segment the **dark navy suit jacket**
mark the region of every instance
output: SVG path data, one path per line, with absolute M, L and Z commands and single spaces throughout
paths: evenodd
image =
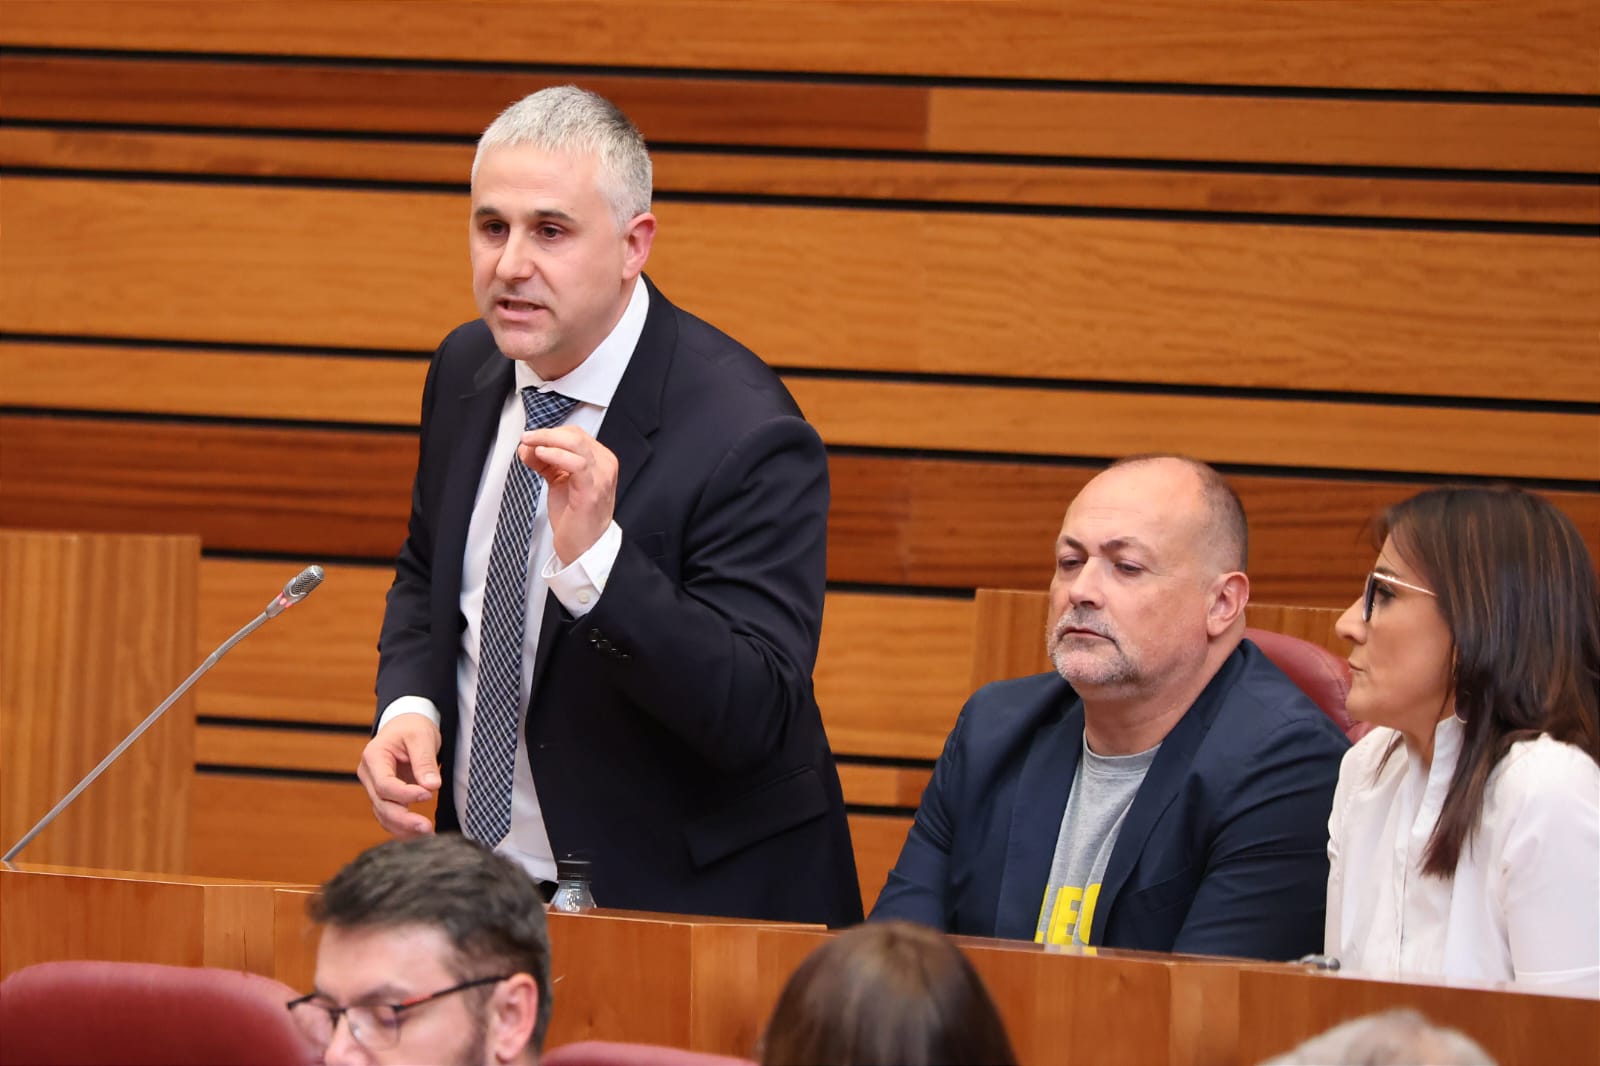
M 667 301 L 652 285 L 644 330 L 597 435 L 620 463 L 615 515 L 623 540 L 606 589 L 589 614 L 574 620 L 551 593 L 546 600 L 526 729 L 527 751 L 553 849 L 591 858 L 595 898 L 608 907 L 846 924 L 861 920 L 861 904 L 841 789 L 812 689 L 824 594 L 828 472 L 824 447 L 776 375 L 745 347 Z M 514 371 L 479 320 L 453 330 L 434 355 L 424 390 L 420 450 L 408 536 L 399 555 L 382 628 L 377 689 L 379 712 L 401 694 L 427 696 L 442 713 L 438 828 L 458 828 L 452 773 L 458 733 L 456 665 L 463 620 L 459 608 L 463 552 L 480 475 Z
M 1346 738 L 1257 647 L 1246 640 L 1230 656 L 1205 690 L 1165 739 L 1122 825 L 1105 873 L 1091 928 L 1091 943 L 1112 947 L 1286 960 L 1321 950 L 1327 876 L 1327 823 Z M 1060 676 L 1044 674 L 987 685 L 968 700 L 944 748 L 896 866 L 872 913 L 872 919 L 905 918 L 958 934 L 1033 940 L 1064 810 L 1082 750 L 1084 727 L 1082 702 Z

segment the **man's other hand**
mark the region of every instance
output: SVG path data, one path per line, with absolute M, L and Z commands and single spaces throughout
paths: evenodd
M 433 826 L 427 818 L 408 809 L 409 804 L 424 802 L 434 797 L 442 784 L 437 757 L 441 744 L 441 732 L 426 715 L 405 712 L 396 716 L 380 730 L 365 747 L 356 773 L 366 790 L 377 820 L 391 834 L 404 838 L 432 832 Z

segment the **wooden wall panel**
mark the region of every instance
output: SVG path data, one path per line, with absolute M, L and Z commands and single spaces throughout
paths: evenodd
M 1600 254 L 1591 242 L 1562 237 L 1372 232 L 1327 228 L 666 203 L 651 273 L 670 297 L 735 335 L 776 365 L 1185 384 L 1559 400 L 1600 401 L 1592 366 L 1600 320 Z M 0 259 L 0 325 L 11 332 L 429 351 L 455 323 L 474 317 L 463 250 L 465 197 L 459 195 L 17 178 L 0 201 L 0 224 L 14 253 Z M 95 236 L 95 256 L 55 237 L 61 217 Z M 811 314 L 774 314 L 774 308 L 797 306 Z M 1538 373 L 1528 373 L 1529 352 L 1539 352 Z
M 8 523 L 16 527 L 198 533 L 212 549 L 303 556 L 391 560 L 403 537 L 416 449 L 414 437 L 388 433 L 150 423 L 128 420 L 0 415 L 0 499 Z M 1098 467 L 984 460 L 880 457 L 837 454 L 830 459 L 829 578 L 836 582 L 964 588 L 1041 588 L 1048 580 L 1050 553 L 1065 507 Z M 1252 528 L 1251 570 L 1256 597 L 1268 602 L 1326 606 L 1348 602 L 1375 555 L 1361 535 L 1375 513 L 1423 487 L 1419 484 L 1237 474 L 1230 479 L 1244 500 Z M 1549 497 L 1572 516 L 1595 553 L 1600 556 L 1600 494 L 1552 491 Z
M 352 774 L 349 783 L 289 779 L 258 775 L 203 773 L 196 775 L 190 845 L 191 872 L 203 875 L 320 884 L 363 849 L 389 838 L 374 817 L 365 793 Z
M 404 538 L 417 448 L 415 435 L 329 431 L 315 432 L 138 421 L 0 416 L 0 498 L 8 525 L 24 528 L 64 528 L 119 532 L 199 533 L 206 549 L 392 560 Z
M 652 153 L 657 194 L 788 197 L 856 201 L 902 201 L 1115 209 L 1585 225 L 1600 225 L 1600 190 L 1593 182 L 1443 177 L 1163 169 L 947 159 L 706 152 L 658 147 Z M 474 152 L 471 145 L 360 137 L 304 137 L 192 132 L 174 133 L 46 127 L 0 127 L 0 166 L 25 168 L 464 185 Z
M 972 606 L 968 600 L 835 591 L 827 595 L 822 642 L 814 681 L 833 748 L 843 753 L 929 759 L 936 757 L 963 698 L 972 636 Z M 329 565 L 326 580 L 311 597 L 231 651 L 197 688 L 198 714 L 208 718 L 332 724 L 363 730 L 373 722 L 377 639 L 392 569 L 379 566 Z M 220 643 L 253 615 L 297 569 L 288 563 L 208 558 L 200 569 L 199 645 L 208 650 Z M 202 749 L 197 762 L 266 766 L 295 766 L 289 759 L 275 755 L 270 730 L 237 735 L 226 759 Z M 358 755 L 363 737 L 327 733 L 310 749 L 296 740 L 295 757 L 309 756 L 302 769 L 353 773 L 355 759 L 344 746 L 352 742 Z M 252 737 L 260 741 L 259 762 L 249 762 L 242 753 Z M 202 728 L 202 747 L 220 742 Z M 892 802 L 881 796 L 857 801 L 880 805 Z
M 628 0 L 571 0 L 530 20 L 514 0 L 458 5 L 445 0 L 328 5 L 312 0 L 220 5 L 196 0 L 8 0 L 0 43 L 10 45 L 345 56 L 356 46 L 364 55 L 528 64 L 544 63 L 1025 78 L 1520 92 L 1596 93 L 1600 86 L 1592 49 L 1600 36 L 1600 15 L 1583 0 L 1535 0 L 1515 5 L 1469 0 L 1446 4 L 1373 4 L 1354 0 L 1238 0 L 1200 5 L 1169 0 L 1130 7 L 1083 0 L 994 3 L 989 0 L 815 0 L 807 3 L 741 5 L 695 0 L 639 5 Z
M 404 67 L 257 64 L 238 62 L 23 55 L 0 60 L 9 91 L 2 109 L 9 118 L 209 127 L 383 132 L 475 138 L 501 109 L 532 91 L 573 81 L 572 75 L 461 69 L 432 70 L 425 78 Z M 924 147 L 929 90 L 905 86 L 797 82 L 602 75 L 580 77 L 583 86 L 613 101 L 629 115 L 650 142 L 812 146 L 909 150 Z M 192 92 L 197 80 L 216 87 L 202 96 Z
M 883 83 L 705 79 L 685 75 L 585 75 L 575 81 L 617 103 L 652 144 L 762 146 L 1031 156 L 1581 172 L 1595 167 L 1594 107 L 1175 93 L 1158 86 L 1143 92 L 1107 92 L 1076 88 L 971 88 Z M 535 74 L 476 69 L 417 70 L 399 67 L 24 54 L 0 57 L 7 92 L 0 109 L 6 118 L 45 121 L 407 134 L 474 139 L 503 107 L 532 91 L 574 80 L 571 73 Z M 192 92 L 196 82 L 211 86 L 203 96 Z
M 992 682 L 1052 670 L 1043 639 L 1050 617 L 1050 599 L 1048 590 L 978 589 L 975 595 L 970 687 L 974 690 Z M 1334 629 L 1343 609 L 1337 607 L 1319 608 L 1282 606 L 1253 599 L 1246 608 L 1247 626 L 1285 634 L 1316 644 L 1343 660 L 1351 647 Z
M 930 95 L 927 147 L 933 151 L 989 153 L 1012 156 L 1045 155 L 1323 165 L 1584 171 L 1595 167 L 1594 108 L 1416 102 L 1366 98 L 1245 97 L 1236 95 L 1068 92 L 1007 89 L 937 90 Z
M 419 425 L 421 396 L 428 363 L 424 357 L 343 357 L 333 354 L 265 354 L 206 349 L 12 341 L 0 341 L 0 406 L 218 418 L 338 422 L 357 425 Z
M 1080 440 L 1104 457 L 1172 450 L 1220 464 L 1275 464 L 1342 469 L 1583 480 L 1600 470 L 1600 416 L 1565 412 L 1404 407 L 1383 404 L 988 386 L 968 383 L 896 382 L 790 375 L 787 384 L 827 445 L 1052 456 Z M 0 403 L 18 406 L 226 417 L 414 425 L 426 365 L 419 359 L 346 358 L 23 342 L 0 344 Z M 1067 441 L 1055 427 L 1072 427 Z
M 849 820 L 859 882 L 863 898 L 864 910 L 869 913 L 899 857 L 912 823 L 912 818 L 880 815 L 852 815 Z
M 9 850 L 139 724 L 197 667 L 195 624 L 200 544 L 194 536 L 148 537 L 6 530 L 0 532 L 0 853 Z M 194 750 L 194 703 L 186 696 L 28 845 L 21 861 L 182 873 L 188 861 L 189 794 Z
M 210 673 L 197 695 L 200 716 L 331 724 L 368 729 L 374 720 L 377 644 L 387 590 L 393 578 L 392 566 L 379 566 L 327 565 L 325 582 L 310 596 L 237 647 Z M 206 559 L 200 570 L 199 629 L 201 646 L 210 649 L 223 641 L 297 572 L 297 563 Z M 364 735 L 354 737 L 355 753 L 336 766 L 320 763 L 303 768 L 353 773 Z M 335 733 L 328 742 L 338 744 L 349 738 Z M 199 762 L 225 762 L 200 754 Z

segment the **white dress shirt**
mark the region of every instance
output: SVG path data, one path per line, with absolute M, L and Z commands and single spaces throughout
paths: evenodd
M 458 818 L 465 825 L 485 580 L 507 474 L 526 424 L 520 390 L 529 385 L 578 400 L 565 422 L 596 436 L 643 330 L 648 308 L 648 289 L 641 277 L 617 326 L 579 366 L 560 379 L 546 383 L 523 361 L 514 364 L 515 387 L 505 399 L 496 436 L 485 462 L 475 498 L 463 560 L 460 609 L 466 623 L 457 662 L 458 741 L 453 768 L 453 792 Z M 621 544 L 621 528 L 613 521 L 594 546 L 570 564 L 556 558 L 546 508 L 547 493 L 541 491 L 531 548 L 522 659 L 518 749 L 514 766 L 511 829 L 495 850 L 519 862 L 535 879 L 556 880 L 556 867 L 526 749 L 525 724 L 547 590 L 576 618 L 587 614 L 603 592 Z M 400 713 L 423 713 L 438 725 L 442 719 L 431 700 L 410 694 L 392 701 L 380 717 L 380 728 Z
M 1545 736 L 1514 744 L 1488 777 L 1480 825 L 1463 849 L 1452 880 L 1423 875 L 1422 861 L 1460 753 L 1464 726 L 1451 715 L 1437 726 L 1431 767 L 1426 767 L 1402 743 L 1379 772 L 1378 763 L 1398 734 L 1389 728 L 1374 729 L 1344 756 L 1329 825 L 1330 870 L 1324 951 L 1340 958 L 1344 970 L 1377 977 L 1441 978 L 1516 983 L 1519 990 L 1600 997 L 1600 766 L 1580 749 Z

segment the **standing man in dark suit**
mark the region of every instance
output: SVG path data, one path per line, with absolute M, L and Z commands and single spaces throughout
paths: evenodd
M 1058 539 L 1046 643 L 1057 672 L 987 685 L 970 699 L 950 735 L 899 859 L 871 917 L 909 919 L 959 934 L 1029 939 L 1045 943 L 1285 959 L 1320 950 L 1328 863 L 1326 821 L 1347 740 L 1245 634 L 1247 522 L 1238 497 L 1214 469 L 1186 457 L 1156 456 L 1125 460 L 1092 479 L 1071 504 Z
M 400 551 L 380 639 L 377 723 L 358 770 L 381 824 L 399 836 L 431 831 L 427 818 L 407 808 L 436 796 L 438 828 L 461 830 L 512 857 L 545 882 L 568 853 L 591 860 L 594 893 L 601 906 L 846 924 L 860 919 L 860 900 L 841 790 L 811 686 L 823 605 L 828 478 L 825 449 L 776 375 L 745 347 L 672 304 L 641 275 L 655 235 L 649 153 L 631 121 L 603 98 L 569 86 L 541 91 L 511 106 L 482 135 L 473 167 L 469 247 L 480 320 L 456 328 L 435 352 L 423 392 L 420 449 L 408 535 Z

